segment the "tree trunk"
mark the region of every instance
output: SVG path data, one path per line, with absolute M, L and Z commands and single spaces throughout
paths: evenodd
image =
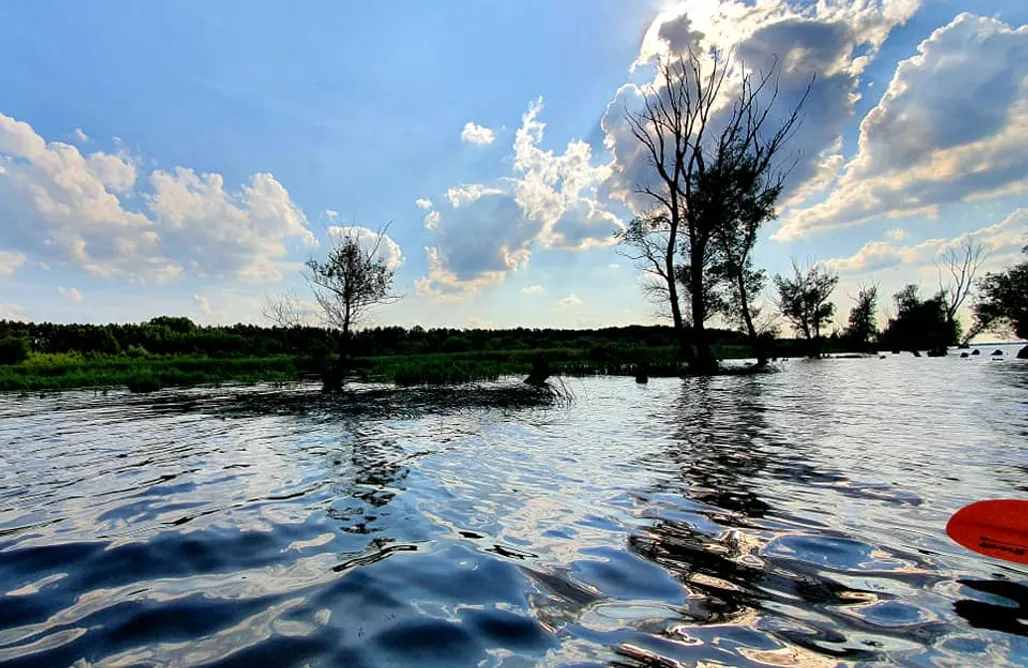
M 755 328 L 749 307 L 744 272 L 737 272 L 737 279 L 743 319 L 747 330 L 747 334 L 757 359 L 756 367 L 761 368 L 766 367 L 768 363 L 768 354 Z
M 705 327 L 705 313 L 706 307 L 703 289 L 703 279 L 702 252 L 694 253 L 691 259 L 690 278 L 692 317 L 693 322 L 692 333 L 693 344 L 695 348 L 694 372 L 706 375 L 715 373 L 718 368 L 717 362 L 712 352 Z M 700 258 L 697 263 L 697 254 Z
M 677 234 L 681 221 L 679 216 L 672 214 L 671 228 L 669 236 L 666 254 L 664 259 L 665 265 L 664 273 L 666 278 L 674 331 L 682 354 L 687 365 L 692 369 L 695 359 L 685 327 L 677 286 L 677 275 L 675 271 L 674 259 L 677 246 Z M 677 199 L 672 192 L 673 211 L 677 211 Z

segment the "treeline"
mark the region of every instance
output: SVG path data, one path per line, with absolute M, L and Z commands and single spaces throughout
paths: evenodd
M 0 321 L 0 340 L 17 340 L 25 342 L 28 351 L 47 354 L 70 353 L 119 355 L 134 357 L 157 355 L 189 355 L 226 358 L 263 357 L 282 355 L 318 357 L 339 351 L 341 334 L 338 330 L 312 326 L 268 327 L 246 324 L 226 326 L 199 326 L 186 317 L 163 316 L 139 324 L 65 324 Z M 424 353 L 554 349 L 559 348 L 587 349 L 597 347 L 661 347 L 677 345 L 674 329 L 666 326 L 631 326 L 584 330 L 518 328 L 501 330 L 404 327 L 372 327 L 350 333 L 346 349 L 355 356 L 407 355 Z M 738 345 L 743 343 L 741 334 L 726 330 L 715 330 L 717 344 Z

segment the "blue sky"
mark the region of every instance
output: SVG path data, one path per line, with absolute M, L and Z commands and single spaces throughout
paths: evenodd
M 64 2 L 0 3 L 0 235 L 0 316 L 60 321 L 136 321 L 162 314 L 185 314 L 201 322 L 259 321 L 263 298 L 292 290 L 305 297 L 299 266 L 309 254 L 323 252 L 326 229 L 334 225 L 378 226 L 390 221 L 402 301 L 374 314 L 377 323 L 434 326 L 593 326 L 655 321 L 655 309 L 642 298 L 639 273 L 609 245 L 610 234 L 632 217 L 633 198 L 622 198 L 634 165 L 620 110 L 653 76 L 645 61 L 689 25 L 702 29 L 705 39 L 761 59 L 773 51 L 783 58 L 785 85 L 819 74 L 797 143 L 802 165 L 758 248 L 758 262 L 773 273 L 787 270 L 792 259 L 827 261 L 842 274 L 838 300 L 843 314 L 857 285 L 875 282 L 886 296 L 911 280 L 935 288 L 937 255 L 969 234 L 991 247 L 990 268 L 1010 262 L 1028 235 L 1028 8 L 1021 0 L 898 0 L 621 2 L 612 0 L 404 3 L 377 7 L 335 2 L 105 2 L 76 8 Z

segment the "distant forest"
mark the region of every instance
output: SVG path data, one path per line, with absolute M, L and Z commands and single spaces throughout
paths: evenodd
M 15 338 L 27 340 L 32 351 L 39 353 L 67 353 L 74 352 L 134 356 L 161 355 L 196 355 L 214 357 L 319 356 L 338 350 L 339 331 L 314 326 L 268 327 L 245 324 L 226 326 L 199 326 L 186 317 L 163 316 L 142 323 L 105 325 L 33 323 L 0 320 L 0 339 Z M 661 347 L 678 345 L 674 330 L 671 326 L 633 326 L 596 329 L 481 329 L 377 327 L 354 331 L 348 348 L 354 356 L 369 356 L 572 348 L 587 349 L 598 347 Z M 743 334 L 727 330 L 714 330 L 716 343 L 725 346 L 745 345 Z

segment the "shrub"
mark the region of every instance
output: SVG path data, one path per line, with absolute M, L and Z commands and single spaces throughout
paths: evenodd
M 0 340 L 0 365 L 11 365 L 23 363 L 28 358 L 30 350 L 28 340 L 21 338 L 8 337 Z

